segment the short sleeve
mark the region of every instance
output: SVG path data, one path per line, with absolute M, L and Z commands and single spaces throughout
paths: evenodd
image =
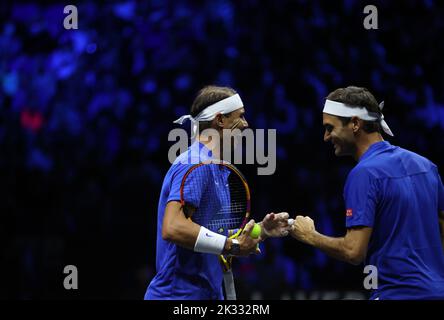
M 181 200 L 180 193 L 180 189 L 183 178 L 186 173 L 192 166 L 193 165 L 177 163 L 172 166 L 170 175 L 171 179 L 170 184 L 170 190 L 167 202 L 174 201 L 179 201 Z
M 374 223 L 378 199 L 377 180 L 373 177 L 370 174 L 366 168 L 355 168 L 349 175 L 346 182 L 344 190 L 344 196 L 346 208 L 346 227 L 348 228 L 358 226 L 364 226 L 373 227 Z

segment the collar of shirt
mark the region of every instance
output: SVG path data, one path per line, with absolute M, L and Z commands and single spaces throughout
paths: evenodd
M 375 154 L 382 152 L 390 148 L 391 146 L 391 144 L 387 141 L 382 141 L 372 144 L 360 158 L 358 162 L 362 162 L 364 160 Z
M 211 150 L 207 148 L 204 144 L 197 140 L 190 146 L 191 154 L 195 154 L 194 153 L 199 157 L 200 161 L 203 161 L 208 160 L 213 158 L 213 154 Z

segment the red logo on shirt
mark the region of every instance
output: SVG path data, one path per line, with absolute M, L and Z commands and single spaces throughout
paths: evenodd
M 347 209 L 346 211 L 346 215 L 347 217 L 351 217 L 353 214 L 352 209 Z

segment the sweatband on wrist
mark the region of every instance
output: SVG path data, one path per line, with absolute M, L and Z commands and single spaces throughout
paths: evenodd
M 216 254 L 217 255 L 221 254 L 225 246 L 226 241 L 226 237 L 217 233 L 211 231 L 202 226 L 200 228 L 199 234 L 197 238 L 195 243 L 194 250 L 196 252 Z

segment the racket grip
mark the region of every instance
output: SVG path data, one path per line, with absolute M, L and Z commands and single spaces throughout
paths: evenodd
M 236 297 L 236 293 L 234 283 L 233 273 L 232 273 L 231 269 L 229 270 L 224 272 L 223 275 L 225 290 L 226 296 L 226 300 L 237 300 Z

